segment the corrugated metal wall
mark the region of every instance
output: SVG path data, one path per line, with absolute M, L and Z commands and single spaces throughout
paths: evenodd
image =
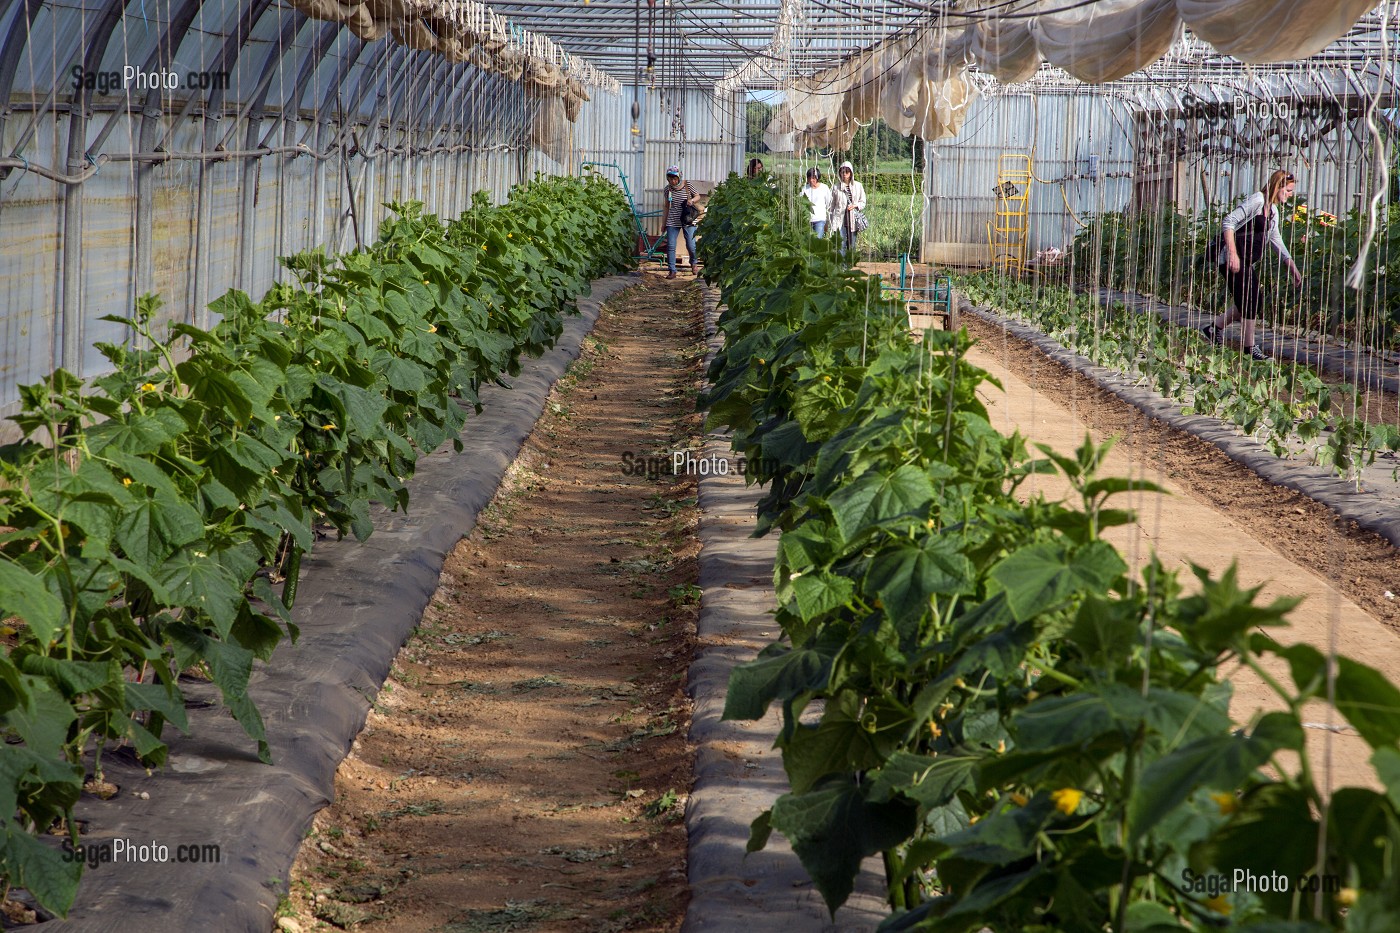
M 441 217 L 457 216 L 481 190 L 498 203 L 533 172 L 577 172 L 577 157 L 564 166 L 528 148 L 528 132 L 538 105 L 521 83 L 383 40 L 367 44 L 336 24 L 315 21 L 279 4 L 176 3 L 146 10 L 116 6 L 105 23 L 93 9 L 42 3 L 28 23 L 24 4 L 0 1 L 0 50 L 19 45 L 0 71 L 0 156 L 16 152 L 23 165 L 0 171 L 0 415 L 14 413 L 19 385 L 37 382 L 59 365 L 90 378 L 108 369 L 93 342 L 124 340 L 127 329 L 99 317 L 130 314 L 136 295 L 157 291 L 165 302 L 164 320 L 211 324 L 207 304 L 232 286 L 258 298 L 285 274 L 277 257 L 318 247 L 337 254 L 376 237 L 386 201 L 420 200 Z M 117 85 L 85 93 L 72 82 L 73 62 L 104 75 L 158 56 L 169 72 L 185 75 L 227 64 L 225 92 L 176 90 L 149 95 Z M 581 112 L 574 146 L 613 142 L 632 99 L 595 89 Z M 709 125 L 710 106 L 688 96 L 687 107 L 706 138 L 723 135 Z M 71 183 L 41 177 L 30 165 L 80 177 Z M 654 113 L 648 131 L 665 136 Z M 14 436 L 13 429 L 0 423 L 0 440 Z
M 1048 246 L 1065 249 L 1092 215 L 1128 209 L 1156 173 L 1174 176 L 1167 189 L 1180 210 L 1200 211 L 1208 204 L 1229 204 L 1259 188 L 1271 170 L 1282 167 L 1298 175 L 1298 197 L 1317 207 L 1342 215 L 1359 204 L 1372 185 L 1373 148 L 1359 119 L 1343 120 L 1325 134 L 1308 133 L 1302 152 L 1281 143 L 1265 119 L 1241 117 L 1221 132 L 1234 142 L 1250 136 L 1259 143 L 1251 152 L 1203 145 L 1154 166 L 1155 157 L 1141 149 L 1158 130 L 1140 125 L 1143 102 L 1088 88 L 1083 92 L 978 98 L 971 106 L 960 136 L 929 145 L 925 179 L 924 258 L 930 261 L 974 265 L 989 262 L 988 227 L 997 205 L 998 161 L 1003 154 L 1032 154 L 1036 179 L 1029 202 L 1026 259 Z
M 1041 248 L 1067 246 L 1078 228 L 1072 217 L 1124 208 L 1130 199 L 1133 162 L 1132 117 L 1128 107 L 1094 94 L 979 97 L 970 107 L 959 137 L 930 144 L 926 152 L 924 242 L 924 258 L 933 261 L 983 263 L 988 260 L 988 225 L 996 208 L 999 158 L 1004 154 L 1030 154 L 1036 178 L 1048 183 L 1033 183 L 1029 202 L 1027 259 Z M 1090 178 L 1090 157 L 1095 156 L 1094 175 Z
M 679 163 L 686 178 L 697 183 L 719 184 L 733 171 L 742 171 L 744 155 L 744 94 L 717 97 L 705 89 L 688 88 L 677 91 L 643 88 L 639 98 L 635 87 L 624 87 L 623 93 L 607 106 L 594 108 L 579 121 L 578 140 L 585 160 L 621 165 L 641 212 L 661 210 L 666 166 Z M 631 133 L 631 109 L 634 98 L 641 102 L 640 137 Z M 652 233 L 661 231 L 661 219 L 652 217 L 648 223 Z M 637 146 L 644 139 L 644 152 Z

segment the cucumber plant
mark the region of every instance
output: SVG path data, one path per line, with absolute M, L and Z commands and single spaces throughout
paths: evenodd
M 832 912 L 848 898 L 865 857 L 882 857 L 890 912 L 881 931 L 1270 929 L 1295 931 L 1400 929 L 1400 906 L 1389 863 L 1400 842 L 1400 691 L 1378 672 L 1356 661 L 1274 641 L 1263 630 L 1283 625 L 1296 599 L 1263 604 L 1234 574 L 1196 568 L 1192 594 L 1155 559 L 1135 574 L 1102 532 L 1133 519 L 1115 498 L 1153 485 L 1100 474 L 1106 448 L 1086 440 L 1073 454 L 1027 444 L 992 428 L 977 393 L 990 377 L 967 360 L 968 335 L 929 331 L 913 345 L 903 311 L 764 189 L 731 179 L 711 199 L 701 251 L 708 278 L 722 289 L 724 342 L 709 370 L 708 424 L 729 429 L 736 451 L 761 469 L 760 533 L 780 532 L 774 574 L 780 637 L 732 674 L 724 715 L 744 720 L 781 710 L 777 739 L 791 788 L 752 822 L 750 850 L 763 847 L 774 830 L 786 835 Z M 1304 735 L 1304 709 L 1328 700 L 1370 747 L 1379 791 L 1350 787 L 1326 791 Z M 1238 871 L 1337 879 L 1313 892 L 1222 890 L 1215 882 Z M 1276 712 L 1232 711 L 1225 671 L 1242 663 L 1277 695 Z M 1025 479 L 1044 470 L 1060 472 L 1072 491 L 1064 502 L 1025 492 Z
M 582 179 L 538 179 L 515 188 L 500 207 L 479 196 L 464 215 L 447 224 L 413 204 L 392 204 L 377 243 L 337 259 L 316 250 L 282 260 L 293 277 L 257 300 L 233 290 L 210 305 L 220 319 L 208 331 L 185 324 L 158 326 L 160 299 L 143 295 L 130 315 L 107 318 L 128 325 L 131 341 L 99 345 L 111 371 L 89 383 L 62 369 L 21 390 L 20 441 L 0 448 L 0 874 L 0 900 L 13 885 L 27 889 L 44 908 L 63 915 L 73 902 L 82 867 L 39 838 L 59 828 L 77 842 L 71 811 L 89 768 L 100 777 L 104 749 L 121 744 L 153 768 L 165 760 L 164 726 L 188 731 L 180 674 L 195 667 L 207 674 L 265 762 L 271 759 L 266 727 L 247 690 L 253 666 L 298 632 L 291 618 L 302 556 L 323 532 L 369 536 L 371 503 L 407 509 L 410 479 L 419 458 L 460 435 L 485 383 L 519 372 L 521 359 L 552 347 L 570 303 L 596 278 L 631 267 L 630 212 L 618 188 L 595 176 Z

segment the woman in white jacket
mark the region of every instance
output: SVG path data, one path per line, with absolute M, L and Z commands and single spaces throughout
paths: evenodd
M 828 219 L 830 215 L 833 201 L 833 193 L 831 188 L 821 180 L 821 171 L 816 167 L 812 167 L 806 173 L 807 183 L 800 192 L 798 196 L 809 200 L 809 223 L 814 234 L 819 238 L 825 236 Z
M 1254 341 L 1256 320 L 1263 305 L 1263 297 L 1255 267 L 1262 258 L 1266 242 L 1274 248 L 1286 263 L 1295 284 L 1301 286 L 1302 277 L 1282 238 L 1279 227 L 1279 206 L 1292 198 L 1296 187 L 1295 175 L 1276 169 L 1262 190 L 1251 195 L 1223 219 L 1220 264 L 1232 301 L 1232 309 L 1217 316 L 1201 331 L 1212 342 L 1220 342 L 1223 328 L 1236 320 L 1242 320 L 1242 343 L 1254 360 L 1264 360 L 1268 358 Z
M 833 202 L 828 230 L 840 236 L 840 248 L 843 253 L 851 250 L 854 246 L 857 234 L 853 215 L 855 211 L 864 212 L 867 203 L 865 189 L 861 183 L 853 179 L 853 165 L 847 160 L 841 164 L 838 170 L 838 180 L 833 189 Z

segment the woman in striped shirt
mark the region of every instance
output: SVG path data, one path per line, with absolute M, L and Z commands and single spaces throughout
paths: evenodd
M 676 256 L 678 235 L 683 231 L 689 256 L 690 269 L 693 274 L 697 271 L 695 236 L 695 223 L 684 223 L 684 212 L 687 204 L 694 205 L 699 201 L 699 196 L 690 183 L 682 181 L 680 167 L 672 165 L 666 169 L 667 187 L 663 193 L 667 201 L 665 222 L 667 251 L 668 279 L 677 278 Z

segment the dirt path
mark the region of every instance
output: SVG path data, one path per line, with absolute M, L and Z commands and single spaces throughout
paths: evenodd
M 292 892 L 279 922 L 284 929 L 352 928 L 367 931 L 602 931 L 679 929 L 686 902 L 686 839 L 681 820 L 691 777 L 685 674 L 693 648 L 697 603 L 694 481 L 669 475 L 669 454 L 700 435 L 693 402 L 702 377 L 700 291 L 687 276 L 674 283 L 652 274 L 611 302 L 474 532 L 450 555 L 432 606 L 400 655 L 361 736 L 336 776 L 336 802 L 318 816 L 293 872 Z M 638 458 L 665 465 L 667 475 L 645 474 Z

